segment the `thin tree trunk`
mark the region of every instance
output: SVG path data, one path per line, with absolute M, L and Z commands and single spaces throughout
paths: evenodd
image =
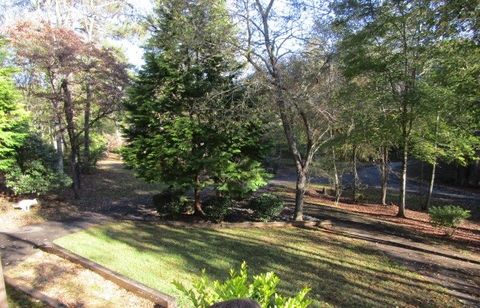
M 352 169 L 353 177 L 352 196 L 353 202 L 357 202 L 358 179 L 357 164 L 357 147 L 358 146 L 354 145 L 352 151 Z
M 386 205 L 387 194 L 388 186 L 388 150 L 386 146 L 383 146 L 381 150 L 382 151 L 381 158 L 382 156 L 381 163 L 381 184 L 382 194 L 381 201 L 382 205 Z
M 341 190 L 340 179 L 338 173 L 338 171 L 336 161 L 336 153 L 334 148 L 332 146 L 332 157 L 333 161 L 334 179 L 335 199 L 335 205 L 338 205 L 340 198 L 341 194 Z
M 91 110 L 92 92 L 91 88 L 90 79 L 88 79 L 86 86 L 86 101 L 84 113 L 84 146 L 83 157 L 84 167 L 87 172 L 90 167 L 90 122 Z
M 423 208 L 424 210 L 428 210 L 429 209 L 432 197 L 434 185 L 435 177 L 437 163 L 436 160 L 435 160 L 432 165 L 432 172 L 430 181 L 429 188 L 426 201 Z
M 55 112 L 54 127 L 54 141 L 56 152 L 56 166 L 57 172 L 62 173 L 62 175 L 64 171 L 63 148 L 63 141 L 62 122 L 59 107 L 59 105 L 57 101 L 53 100 L 52 104 Z
M 201 203 L 200 191 L 199 186 L 199 176 L 197 175 L 195 175 L 194 182 L 195 180 L 194 191 L 194 215 L 200 216 L 204 216 L 205 214 L 203 211 Z
M 64 159 L 63 154 L 64 156 L 63 145 L 63 138 L 61 130 L 62 130 L 61 125 L 57 123 L 55 125 L 55 133 L 54 140 L 55 138 L 56 159 L 56 168 L 58 172 L 63 174 L 64 172 Z
M 78 155 L 78 149 L 76 137 L 75 132 L 74 123 L 73 104 L 70 91 L 68 87 L 68 83 L 67 80 L 63 80 L 61 84 L 64 95 L 64 108 L 65 116 L 67 124 L 67 131 L 69 136 L 70 144 L 70 159 L 71 169 L 73 184 L 72 188 L 73 188 L 74 197 L 79 199 L 79 184 L 78 163 L 77 159 Z
M 295 207 L 294 220 L 297 221 L 302 221 L 303 219 L 303 208 L 304 196 L 306 188 L 307 180 L 307 176 L 306 171 L 302 169 L 298 171 L 297 172 L 296 190 L 295 199 Z
M 81 176 L 81 163 L 80 165 L 81 158 L 80 147 L 79 143 L 77 143 L 76 156 L 77 154 L 76 161 L 76 173 L 78 186 L 80 189 L 82 185 Z M 78 139 L 76 139 L 76 142 L 78 142 Z
M 432 164 L 432 171 L 429 186 L 429 188 L 426 201 L 423 207 L 423 210 L 428 210 L 431 202 L 433 192 L 435 177 L 437 162 L 435 158 Z M 434 144 L 434 153 L 436 153 L 437 149 L 437 143 L 438 129 L 440 118 L 439 114 L 437 114 L 435 126 L 435 132 L 434 139 L 435 137 Z
M 407 173 L 408 157 L 408 147 L 407 140 L 404 136 L 403 146 L 402 147 L 403 152 L 402 163 L 402 175 L 400 191 L 400 199 L 399 210 L 397 216 L 400 217 L 405 218 L 406 198 Z

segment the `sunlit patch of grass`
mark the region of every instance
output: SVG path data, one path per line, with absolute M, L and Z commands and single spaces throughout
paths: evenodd
M 227 277 L 229 268 L 233 267 L 237 268 L 244 259 L 254 274 L 273 270 L 282 278 L 281 289 L 290 295 L 304 286 L 312 287 L 311 296 L 314 300 L 314 306 L 325 307 L 331 306 L 352 307 L 366 306 L 373 307 L 396 306 L 461 306 L 457 300 L 446 293 L 445 289 L 428 281 L 422 276 L 408 270 L 388 257 L 366 246 L 363 242 L 314 230 L 307 230 L 295 228 L 273 229 L 252 229 L 228 228 L 215 230 L 195 228 L 176 228 L 160 225 L 145 223 L 124 222 L 97 227 L 61 238 L 56 243 L 72 251 L 156 289 L 178 297 L 182 307 L 186 305 L 186 299 L 173 287 L 172 280 L 178 280 L 189 286 L 193 278 L 198 276 L 203 268 L 214 279 L 223 279 Z

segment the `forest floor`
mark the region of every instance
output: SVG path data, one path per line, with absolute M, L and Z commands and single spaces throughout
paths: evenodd
M 443 230 L 431 227 L 426 214 L 418 211 L 407 210 L 407 219 L 396 218 L 396 205 L 384 206 L 372 203 L 349 204 L 347 198 L 336 207 L 330 198 L 314 191 L 309 191 L 306 201 L 305 213 L 331 223 L 331 227 L 322 231 L 326 234 L 355 239 L 370 250 L 374 251 L 426 278 L 432 283 L 445 288 L 460 301 L 467 305 L 480 305 L 480 236 L 480 225 L 476 219 L 463 223 L 455 235 L 450 238 L 443 235 Z M 35 219 L 25 221 L 19 220 L 7 228 L 8 223 L 13 221 L 11 211 L 0 215 L 0 220 L 9 217 L 6 221 L 0 221 L 0 249 L 6 271 L 21 265 L 26 260 L 37 252 L 34 246 L 45 241 L 52 241 L 60 237 L 97 225 L 126 219 L 140 221 L 155 221 L 160 218 L 151 207 L 151 196 L 163 189 L 161 185 L 148 184 L 135 178 L 130 170 L 125 169 L 123 163 L 115 156 L 100 162 L 98 170 L 84 177 L 81 200 L 72 201 L 69 195 L 50 196 L 41 201 L 43 205 L 30 214 L 15 212 L 24 215 L 32 215 Z M 290 207 L 292 204 L 294 182 L 282 180 L 272 182 L 268 189 L 282 196 Z M 359 288 L 369 288 L 368 283 Z M 314 241 L 322 241 L 321 237 Z

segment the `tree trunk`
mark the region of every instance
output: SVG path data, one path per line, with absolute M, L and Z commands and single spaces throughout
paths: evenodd
M 402 161 L 402 175 L 400 191 L 400 199 L 399 210 L 397 216 L 400 217 L 405 218 L 406 196 L 407 176 L 408 154 L 408 142 L 406 138 L 404 138 L 403 143 L 402 150 L 403 154 Z
M 63 155 L 64 155 L 63 147 L 63 143 L 62 128 L 60 124 L 56 123 L 55 126 L 55 134 L 54 138 L 55 138 L 56 159 L 56 166 L 57 172 L 64 174 L 64 159 Z
M 430 205 L 433 192 L 435 177 L 435 176 L 437 161 L 435 158 L 432 164 L 432 171 L 430 181 L 429 188 L 426 201 L 423 207 L 423 210 L 428 210 L 428 209 Z M 434 152 L 436 155 L 437 149 L 437 144 L 438 130 L 440 118 L 440 115 L 437 113 L 435 125 L 434 139 L 435 137 L 434 144 Z
M 307 172 L 309 164 L 313 158 L 306 154 L 306 160 L 304 161 L 297 147 L 297 145 L 291 124 L 288 118 L 286 104 L 282 96 L 282 88 L 276 83 L 277 91 L 278 91 L 276 100 L 285 134 L 290 151 L 295 161 L 297 176 L 296 187 L 295 208 L 294 219 L 298 221 L 303 221 L 303 204 L 306 187 Z M 309 153 L 311 149 L 307 147 L 306 153 Z
M 52 103 L 55 112 L 54 127 L 54 143 L 56 151 L 56 166 L 57 172 L 62 173 L 62 175 L 64 171 L 63 148 L 63 140 L 62 123 L 60 111 L 58 102 L 54 99 Z
M 297 221 L 303 221 L 303 208 L 304 196 L 306 188 L 307 180 L 307 174 L 304 169 L 299 169 L 301 170 L 297 170 L 296 192 L 295 197 L 295 207 L 294 220 Z
M 80 163 L 81 159 L 80 146 L 78 142 L 78 139 L 76 139 L 77 145 L 76 154 L 77 152 L 76 163 L 76 173 L 78 186 L 80 189 L 82 185 L 81 176 L 81 165 Z
M 382 194 L 381 201 L 382 205 L 386 205 L 387 194 L 388 184 L 388 172 L 389 174 L 388 167 L 388 150 L 386 146 L 383 146 L 381 150 L 382 151 L 381 156 L 381 186 Z
M 89 171 L 90 167 L 90 123 L 91 109 L 92 93 L 90 81 L 88 78 L 86 86 L 86 101 L 84 113 L 84 143 L 83 160 L 84 170 Z
M 352 194 L 352 198 L 355 203 L 359 200 L 357 200 L 358 180 L 357 163 L 357 146 L 355 145 L 352 150 L 352 169 L 353 177 Z
M 334 148 L 332 146 L 332 155 L 333 163 L 334 179 L 335 199 L 335 205 L 338 205 L 340 199 L 341 193 L 341 185 L 336 162 L 336 153 Z
M 194 191 L 194 215 L 199 216 L 205 216 L 205 213 L 204 213 L 202 208 L 201 201 L 199 185 L 199 176 L 197 175 L 195 175 L 194 182 L 195 180 Z
M 435 178 L 436 168 L 437 163 L 435 160 L 432 165 L 432 171 L 430 181 L 429 188 L 426 201 L 423 207 L 423 210 L 428 210 L 430 205 L 433 192 Z
M 67 124 L 67 130 L 69 137 L 71 154 L 70 152 L 70 159 L 71 169 L 73 184 L 72 186 L 75 199 L 79 197 L 79 182 L 78 163 L 77 159 L 78 155 L 78 150 L 77 139 L 75 133 L 74 120 L 73 103 L 67 80 L 63 80 L 61 86 L 63 91 L 64 97 L 64 107 L 65 117 Z

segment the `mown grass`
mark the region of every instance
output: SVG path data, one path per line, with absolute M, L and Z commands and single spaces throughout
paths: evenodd
M 408 270 L 388 257 L 366 247 L 363 242 L 314 230 L 309 230 L 294 228 L 272 229 L 243 229 L 237 228 L 223 229 L 176 228 L 146 223 L 124 222 L 101 226 L 90 229 L 58 239 L 56 243 L 68 249 L 158 290 L 179 297 L 181 307 L 186 307 L 187 301 L 173 286 L 172 281 L 177 280 L 188 285 L 204 268 L 212 278 L 223 279 L 227 277 L 228 269 L 232 267 L 238 268 L 242 260 L 246 261 L 253 274 L 269 271 L 275 271 L 282 279 L 281 290 L 291 294 L 306 286 L 310 286 L 315 307 L 332 307 L 437 306 L 460 306 L 459 302 L 439 286 L 427 281 L 424 277 Z

